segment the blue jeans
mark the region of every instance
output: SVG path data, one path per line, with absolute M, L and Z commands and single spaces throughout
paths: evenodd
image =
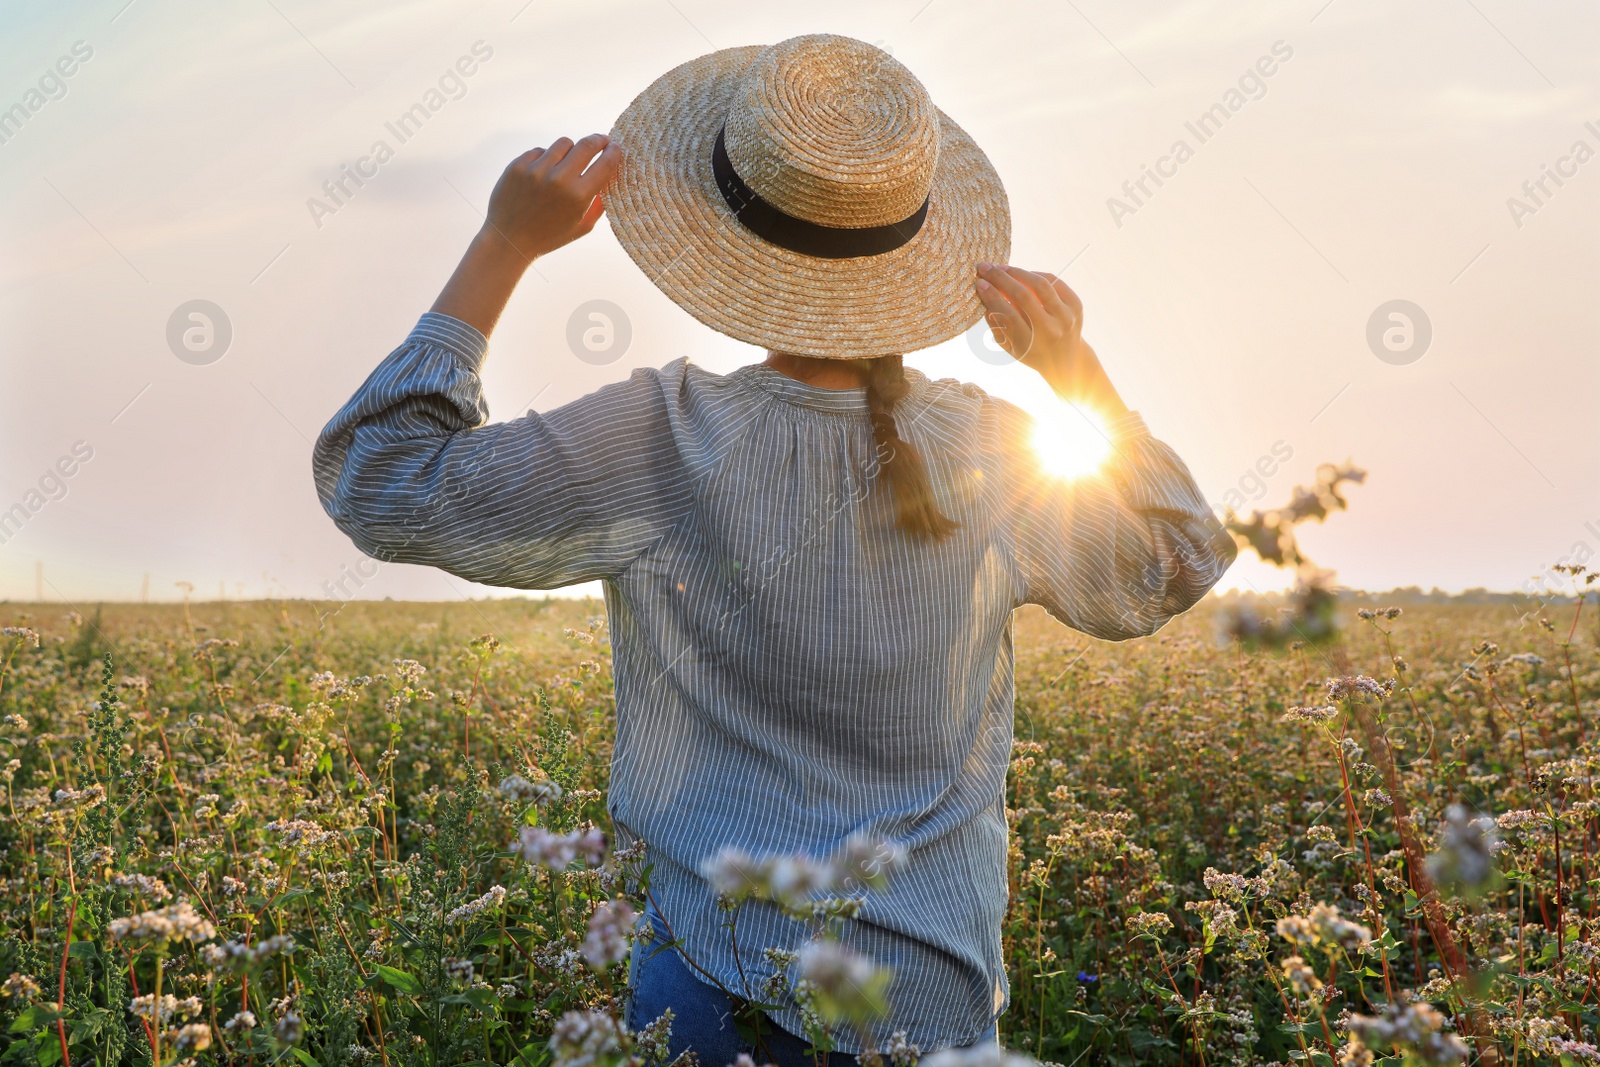
M 669 1045 L 669 1061 L 688 1050 L 696 1051 L 701 1067 L 727 1067 L 741 1054 L 749 1054 L 757 1065 L 773 1063 L 780 1067 L 817 1067 L 819 1060 L 806 1052 L 811 1042 L 784 1030 L 764 1016 L 762 1049 L 753 1047 L 739 1035 L 734 1018 L 741 1005 L 693 972 L 676 949 L 667 946 L 669 938 L 659 917 L 652 910 L 645 913 L 656 934 L 652 941 L 637 940 L 631 957 L 629 978 L 630 994 L 626 1025 L 635 1032 L 658 1018 L 668 1007 L 674 1012 Z M 820 1058 L 821 1067 L 857 1067 L 857 1057 L 851 1053 L 833 1052 Z

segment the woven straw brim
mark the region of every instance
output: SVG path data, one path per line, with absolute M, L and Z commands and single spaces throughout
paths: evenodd
M 717 51 L 681 65 L 655 81 L 620 115 L 610 135 L 625 151 L 622 170 L 603 198 L 612 228 L 622 246 L 657 287 L 701 322 L 733 338 L 777 351 L 828 358 L 863 358 L 915 351 L 954 337 L 981 319 L 984 311 L 974 289 L 978 262 L 1007 263 L 1010 249 L 1010 209 L 1001 181 L 984 153 L 954 121 L 940 111 L 941 139 L 925 224 L 907 245 L 879 255 L 841 259 L 813 258 L 776 246 L 751 233 L 736 219 L 714 182 L 711 161 L 713 146 L 743 73 L 763 48 L 748 46 Z

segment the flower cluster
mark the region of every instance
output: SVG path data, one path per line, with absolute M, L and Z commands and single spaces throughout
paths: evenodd
M 626 1034 L 621 1025 L 608 1014 L 592 1011 L 584 1012 L 570 1011 L 557 1020 L 548 1045 L 556 1067 L 604 1067 L 624 1051 Z
M 1402 1005 L 1388 1005 L 1379 1017 L 1351 1015 L 1347 1026 L 1354 1041 L 1371 1048 L 1393 1047 L 1423 1064 L 1446 1065 L 1465 1063 L 1469 1053 L 1467 1045 L 1455 1034 L 1446 1032 L 1447 1021 L 1443 1015 L 1425 1001 Z
M 254 946 L 238 941 L 229 941 L 204 945 L 200 951 L 201 957 L 212 971 L 234 970 L 252 967 L 273 955 L 294 953 L 296 946 L 293 938 L 287 935 L 275 935 L 261 940 Z
M 0 996 L 8 1000 L 28 1001 L 38 996 L 41 990 L 37 982 L 30 976 L 20 973 L 13 973 L 0 984 Z
M 197 943 L 216 937 L 216 928 L 211 922 L 196 912 L 186 899 L 181 901 L 164 909 L 147 911 L 136 916 L 114 919 L 108 925 L 108 934 L 113 940 L 120 941 L 161 943 L 176 940 L 184 940 Z
M 104 801 L 106 796 L 105 788 L 100 785 L 94 785 L 84 789 L 62 788 L 55 791 L 54 799 L 58 805 L 68 808 L 84 810 L 95 807 Z
M 751 898 L 774 901 L 792 911 L 805 911 L 818 895 L 837 889 L 846 891 L 862 886 L 881 888 L 893 872 L 904 866 L 906 855 L 904 848 L 886 839 L 853 834 L 831 859 L 820 860 L 805 856 L 778 855 L 756 858 L 735 847 L 725 848 L 702 865 L 701 872 L 721 896 L 734 901 Z
M 882 1016 L 887 1008 L 885 994 L 891 974 L 866 957 L 833 940 L 812 940 L 800 951 L 798 959 L 800 989 L 812 998 L 817 1012 L 825 1019 L 832 1022 L 846 1021 L 859 1023 Z
M 604 834 L 597 828 L 592 826 L 564 834 L 553 833 L 543 827 L 523 827 L 518 839 L 509 846 L 527 862 L 557 870 L 564 870 L 576 859 L 581 858 L 590 865 L 598 864 L 604 857 L 606 846 Z
M 630 949 L 629 937 L 638 921 L 638 917 L 631 906 L 624 900 L 619 899 L 601 903 L 590 916 L 581 953 L 595 969 L 602 970 L 626 958 Z
M 939 1051 L 922 1058 L 918 1067 L 1037 1067 L 1036 1062 L 1029 1057 L 1005 1049 L 991 1042 L 965 1048 L 952 1048 Z
M 1329 679 L 1326 683 L 1327 698 L 1331 701 L 1365 698 L 1381 699 L 1389 695 L 1394 689 L 1396 684 L 1394 679 L 1385 679 L 1382 683 L 1366 675 L 1355 675 Z
M 1321 947 L 1327 949 L 1337 948 L 1347 952 L 1363 951 L 1373 939 L 1370 928 L 1343 918 L 1338 907 L 1320 902 L 1311 909 L 1308 916 L 1290 915 L 1279 919 L 1276 924 L 1277 933 L 1286 940 L 1298 945 Z
M 308 820 L 300 819 L 275 821 L 267 824 L 265 829 L 279 835 L 283 846 L 291 848 L 300 847 L 314 849 L 332 841 L 337 835 Z
M 0 637 L 14 639 L 35 648 L 40 647 L 40 634 L 30 627 L 6 626 L 0 628 Z
M 170 899 L 172 895 L 167 885 L 159 879 L 142 874 L 134 873 L 130 874 L 119 874 L 112 877 L 111 883 L 115 886 L 147 897 L 158 902 Z
M 446 917 L 446 922 L 450 924 L 464 923 L 487 911 L 500 907 L 506 899 L 507 892 L 503 886 L 494 885 L 488 892 L 477 898 L 452 910 Z
M 135 1016 L 154 1023 L 166 1024 L 176 1019 L 187 1019 L 200 1014 L 205 1008 L 199 997 L 192 997 L 181 1000 L 170 994 L 164 994 L 158 1002 L 153 994 L 136 997 L 130 1001 L 129 1010 Z
M 212 1039 L 212 1031 L 209 1025 L 202 1023 L 193 1023 L 184 1026 L 170 1036 L 170 1043 L 181 1055 L 193 1055 L 210 1047 Z
M 548 779 L 531 781 L 517 774 L 512 774 L 501 781 L 498 787 L 499 792 L 507 798 L 523 803 L 531 803 L 542 807 L 560 800 L 563 792 L 559 784 Z

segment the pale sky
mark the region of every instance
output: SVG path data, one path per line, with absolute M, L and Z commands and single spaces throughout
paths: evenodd
M 603 130 L 654 77 L 703 52 L 825 30 L 879 43 L 912 69 L 994 161 L 1012 200 L 1014 264 L 1063 274 L 1086 301 L 1088 335 L 1126 398 L 1185 459 L 1211 501 L 1240 486 L 1277 505 L 1322 462 L 1352 460 L 1372 472 L 1348 511 L 1302 534 L 1310 555 L 1351 587 L 1515 588 L 1564 554 L 1600 552 L 1600 435 L 1595 428 L 1600 108 L 1596 92 L 1600 16 L 1590 4 L 1478 0 L 992 4 L 929 0 L 731 4 L 700 0 L 402 0 L 250 0 L 221 4 L 144 0 L 65 4 L 11 0 L 0 19 L 0 206 L 0 512 L 23 503 L 28 519 L 0 547 L 0 598 L 32 599 L 40 570 L 48 600 L 172 599 L 188 581 L 200 596 L 313 595 L 360 567 L 359 596 L 450 599 L 487 591 L 422 567 L 370 565 L 321 512 L 310 480 L 310 444 L 320 427 L 428 307 L 477 225 L 491 185 L 510 157 L 558 137 Z M 701 326 L 651 287 L 602 224 L 591 236 L 544 259 L 522 285 L 493 340 L 484 379 L 494 419 L 554 408 L 630 372 L 684 356 L 720 372 L 762 355 Z M 1052 402 L 1024 368 L 990 366 L 960 338 L 907 360 L 931 374 L 970 380 L 1039 411 Z M 596 298 L 624 309 L 633 340 L 616 362 L 592 366 L 567 347 L 568 317 Z M 232 337 L 220 359 L 203 350 L 184 361 L 168 342 L 168 319 L 196 299 L 223 309 Z M 1368 345 L 1368 320 L 1396 299 L 1422 310 L 1432 341 L 1419 358 L 1397 319 L 1390 349 Z M 307 203 L 382 140 L 394 151 L 334 212 L 314 215 Z M 420 101 L 438 108 L 403 144 L 386 126 Z M 1223 587 L 1270 588 L 1278 575 L 1241 562 Z M 1274 451 L 1293 455 L 1255 483 L 1250 472 Z M 1227 119 L 1194 131 L 1213 104 Z

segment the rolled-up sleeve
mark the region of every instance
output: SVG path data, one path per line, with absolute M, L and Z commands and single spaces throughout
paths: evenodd
M 360 549 L 377 559 L 436 566 L 475 582 L 536 590 L 614 576 L 661 538 L 689 505 L 691 492 L 677 457 L 660 372 L 645 370 L 553 411 L 489 425 L 479 373 L 488 342 L 476 329 L 452 317 L 428 313 L 329 422 L 313 449 L 316 488 L 326 512 Z
M 1118 640 L 1150 634 L 1201 599 L 1219 580 L 1236 556 L 1237 546 L 1210 509 L 1185 464 L 1170 447 L 1151 436 L 1140 415 L 1131 412 L 1108 427 L 1112 455 L 1096 475 L 1067 480 L 1044 471 L 1026 437 L 1011 436 L 1006 452 L 1011 465 L 1012 543 L 1023 602 L 1040 604 L 1063 623 L 1096 637 Z

